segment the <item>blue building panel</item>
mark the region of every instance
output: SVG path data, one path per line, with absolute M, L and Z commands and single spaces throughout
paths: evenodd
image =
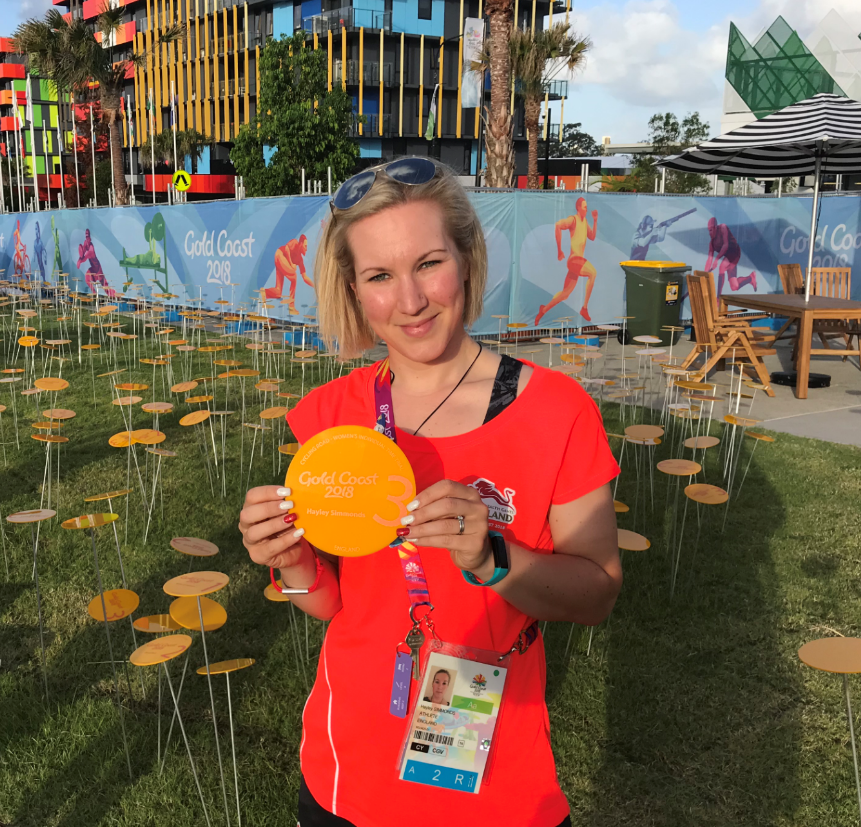
M 265 166 L 268 167 L 270 164 L 273 156 L 277 150 L 277 146 L 265 145 L 263 147 L 263 153 Z
M 301 16 L 304 26 L 304 21 L 311 17 L 322 13 L 322 4 L 321 0 L 304 0 L 301 4 Z
M 471 143 L 470 173 L 473 176 L 477 174 L 478 146 L 478 141 L 473 140 Z
M 432 0 L 431 19 L 427 20 L 418 18 L 418 0 L 393 0 L 392 9 L 392 31 L 422 35 L 440 37 L 444 35 L 444 25 L 445 5 L 444 0 Z
M 294 30 L 294 19 L 293 2 L 276 3 L 273 7 L 273 35 L 274 39 L 279 39 L 281 35 L 292 35 Z
M 381 158 L 382 154 L 382 138 L 359 138 L 360 157 L 365 158 Z
M 211 149 L 208 145 L 203 148 L 201 157 L 198 162 L 198 174 L 210 174 L 211 166 Z

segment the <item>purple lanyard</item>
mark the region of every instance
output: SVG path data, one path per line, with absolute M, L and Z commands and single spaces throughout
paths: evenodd
M 389 545 L 397 549 L 411 604 L 413 608 L 419 605 L 431 606 L 426 577 L 421 561 L 418 547 L 402 538 L 398 538 Z M 391 388 L 391 376 L 388 357 L 379 364 L 374 381 L 374 393 L 376 413 L 376 429 L 397 444 Z

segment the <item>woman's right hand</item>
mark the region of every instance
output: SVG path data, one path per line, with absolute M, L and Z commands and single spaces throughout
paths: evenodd
M 288 568 L 299 564 L 310 551 L 308 544 L 300 542 L 305 530 L 294 526 L 296 515 L 287 513 L 293 506 L 292 501 L 284 499 L 292 494 L 290 489 L 272 485 L 252 488 L 247 492 L 243 509 L 240 514 L 239 529 L 243 537 L 243 542 L 253 562 L 276 569 Z

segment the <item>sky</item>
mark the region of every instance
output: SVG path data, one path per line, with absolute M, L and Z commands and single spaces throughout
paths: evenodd
M 604 135 L 619 143 L 645 140 L 649 117 L 658 112 L 674 112 L 680 119 L 694 110 L 711 126 L 711 135 L 719 135 L 729 26 L 732 21 L 751 41 L 780 14 L 804 39 L 832 7 L 845 18 L 853 32 L 861 33 L 861 2 L 857 0 L 572 0 L 571 29 L 593 40 L 585 67 L 571 79 L 563 116 L 566 123 L 580 122 L 584 130 L 600 141 Z M 22 20 L 45 13 L 52 0 L 0 0 L 1 35 L 10 35 Z M 551 105 L 551 123 L 559 123 L 560 104 Z
M 616 144 L 646 140 L 648 119 L 658 112 L 673 112 L 681 119 L 688 113 L 696 111 L 710 124 L 712 136 L 720 134 L 720 121 L 723 102 L 725 67 L 730 21 L 752 42 L 780 15 L 805 39 L 830 9 L 835 9 L 856 33 L 861 32 L 861 2 L 857 0 L 609 0 L 574 0 L 570 22 L 572 30 L 593 40 L 584 69 L 572 77 L 564 110 L 564 123 L 582 122 L 582 129 L 599 141 L 608 135 Z M 560 105 L 551 106 L 551 123 L 558 123 Z

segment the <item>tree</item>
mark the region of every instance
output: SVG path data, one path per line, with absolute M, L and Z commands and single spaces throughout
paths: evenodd
M 128 190 L 123 169 L 122 140 L 118 120 L 126 74 L 130 67 L 141 65 L 146 58 L 147 52 L 114 63 L 110 48 L 104 48 L 90 27 L 83 19 L 66 20 L 58 10 L 50 9 L 43 20 L 31 19 L 21 24 L 13 36 L 14 47 L 18 53 L 27 55 L 31 71 L 53 82 L 59 94 L 71 93 L 77 99 L 88 94 L 95 82 L 94 93 L 100 101 L 102 116 L 108 127 L 113 160 L 113 171 L 116 188 L 116 204 L 128 204 Z M 106 0 L 103 9 L 96 19 L 96 28 L 103 40 L 112 38 L 122 24 L 124 7 L 111 8 Z M 181 25 L 168 28 L 155 42 L 152 48 L 157 49 L 163 44 L 175 41 L 183 36 L 184 29 Z
M 674 113 L 655 114 L 649 121 L 649 136 L 646 141 L 654 147 L 651 153 L 637 157 L 631 174 L 628 179 L 638 192 L 654 192 L 655 183 L 663 174 L 655 163 L 662 158 L 677 154 L 708 139 L 709 135 L 709 126 L 702 122 L 698 112 L 690 113 L 680 122 Z M 666 176 L 665 191 L 672 193 L 692 193 L 707 192 L 709 188 L 709 180 L 703 175 L 667 170 Z
M 600 156 L 604 148 L 589 134 L 581 131 L 581 123 L 564 124 L 562 141 L 551 142 L 551 157 Z
M 343 181 L 352 173 L 359 155 L 358 144 L 349 136 L 353 119 L 351 98 L 337 83 L 327 92 L 327 74 L 326 51 L 310 48 L 302 31 L 290 37 L 282 35 L 279 41 L 270 39 L 260 54 L 260 84 L 257 113 L 254 122 L 241 127 L 230 156 L 238 175 L 242 176 L 249 196 L 268 196 L 300 192 L 301 170 L 311 180 L 327 178 L 327 168 L 331 167 L 334 180 Z M 265 151 L 272 152 L 267 160 L 264 156 Z
M 485 65 L 473 68 L 490 68 L 491 96 L 490 107 L 485 109 L 485 144 L 487 160 L 487 184 L 491 187 L 509 187 L 512 183 L 515 170 L 512 128 L 512 116 L 510 111 L 511 61 L 509 42 L 512 28 L 513 0 L 487 0 L 485 7 L 489 28 L 487 60 Z
M 525 124 L 528 136 L 528 188 L 536 190 L 539 186 L 538 162 L 539 120 L 541 105 L 548 84 L 563 68 L 571 72 L 585 64 L 585 56 L 591 45 L 589 39 L 568 35 L 569 25 L 563 22 L 543 30 L 514 29 L 510 36 L 510 56 L 512 71 L 524 100 Z

